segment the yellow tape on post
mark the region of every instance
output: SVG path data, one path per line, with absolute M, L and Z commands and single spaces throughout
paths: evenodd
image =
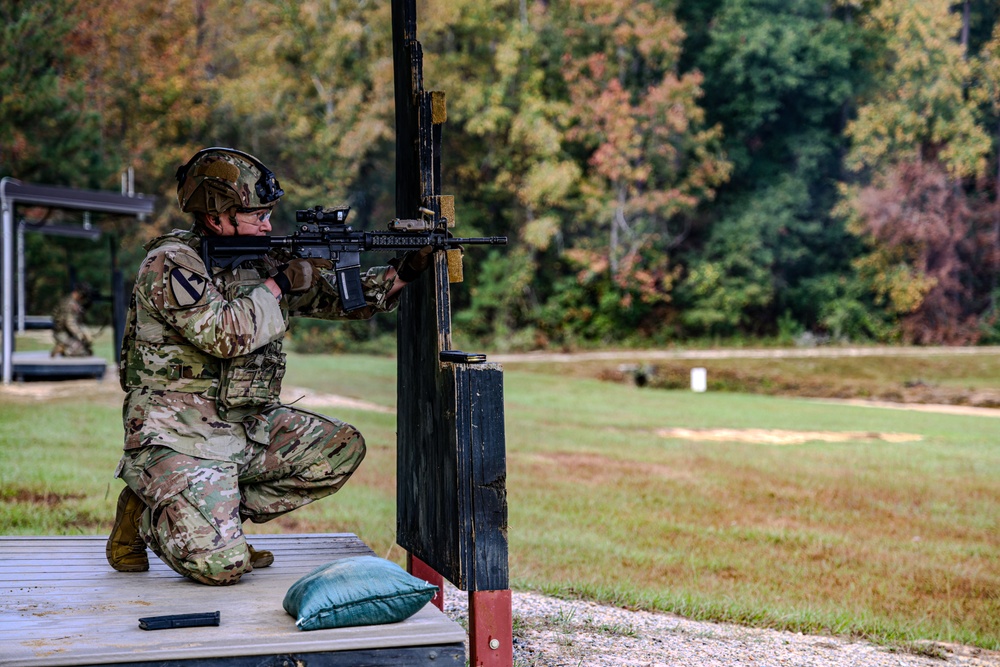
M 460 283 L 464 281 L 463 258 L 463 254 L 462 249 L 447 249 L 446 255 L 448 266 L 449 283 Z
M 447 227 L 451 228 L 455 226 L 456 222 L 455 199 L 454 196 L 448 195 L 442 195 L 437 198 L 438 202 L 440 215 L 447 220 Z
M 447 120 L 446 98 L 445 92 L 441 91 L 431 91 L 431 116 L 432 124 L 437 125 L 444 124 Z

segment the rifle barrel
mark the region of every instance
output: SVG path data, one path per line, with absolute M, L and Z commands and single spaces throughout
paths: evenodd
M 459 245 L 463 244 L 498 245 L 506 245 L 509 239 L 505 236 L 493 236 L 491 237 L 475 237 L 469 238 L 449 239 L 449 241 Z

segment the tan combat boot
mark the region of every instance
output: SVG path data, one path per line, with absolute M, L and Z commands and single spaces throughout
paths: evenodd
M 127 486 L 121 492 L 117 504 L 115 522 L 106 546 L 106 557 L 112 568 L 122 572 L 140 572 L 149 570 L 149 563 L 144 542 L 139 533 L 139 523 L 146 504 Z
M 272 552 L 265 550 L 256 551 L 248 542 L 247 546 L 249 551 L 251 563 L 254 569 L 265 568 L 272 564 L 274 560 L 274 557 Z

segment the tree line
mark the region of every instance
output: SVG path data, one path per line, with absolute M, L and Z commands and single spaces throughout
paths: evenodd
M 520 347 L 666 343 L 695 338 L 771 337 L 940 344 L 1000 343 L 1000 9 L 990 0 L 947 3 L 904 0 L 497 0 L 425 0 L 418 3 L 418 35 L 425 53 L 425 86 L 448 95 L 443 156 L 444 193 L 455 195 L 460 235 L 507 234 L 513 242 L 506 250 L 470 250 L 465 284 L 455 292 L 457 329 L 495 345 Z M 137 263 L 143 240 L 185 222 L 175 205 L 173 173 L 198 147 L 229 144 L 255 154 L 276 172 L 287 194 L 274 219 L 279 232 L 288 230 L 296 208 L 348 202 L 356 227 L 380 227 L 394 215 L 394 129 L 390 5 L 369 0 L 281 0 L 154 2 L 147 0 L 11 0 L 0 7 L 0 173 L 31 182 L 117 190 L 123 170 L 133 168 L 137 191 L 159 195 L 156 219 L 146 224 L 109 220 L 124 263 Z M 50 309 L 67 254 L 93 273 L 106 246 L 87 249 L 46 239 L 30 241 L 29 311 Z

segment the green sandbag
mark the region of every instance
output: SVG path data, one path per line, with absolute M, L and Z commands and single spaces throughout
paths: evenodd
M 437 587 L 411 575 L 391 561 L 373 556 L 356 556 L 337 560 L 317 568 L 294 583 L 287 592 L 283 601 L 284 610 L 296 619 L 296 626 L 301 630 L 308 630 L 401 622 L 413 615 L 435 596 Z

